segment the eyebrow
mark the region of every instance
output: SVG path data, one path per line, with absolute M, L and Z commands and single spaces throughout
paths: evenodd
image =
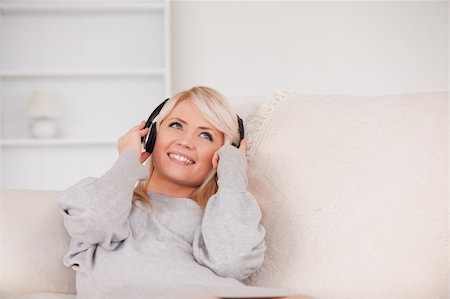
M 177 120 L 183 124 L 187 125 L 188 123 L 184 120 L 177 117 L 175 117 L 170 120 Z M 200 128 L 198 129 L 213 131 L 211 132 L 215 132 L 212 128 L 208 127 L 201 126 L 197 128 Z

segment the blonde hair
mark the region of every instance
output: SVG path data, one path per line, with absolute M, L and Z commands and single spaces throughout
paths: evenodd
M 225 97 L 218 91 L 212 88 L 201 86 L 197 86 L 188 90 L 182 91 L 178 93 L 167 101 L 159 113 L 156 125 L 158 131 L 162 121 L 170 113 L 177 103 L 188 99 L 212 125 L 218 130 L 224 134 L 224 144 L 239 144 L 240 139 L 237 118 L 231 107 Z M 213 168 L 206 176 L 203 182 L 193 193 L 191 197 L 199 204 L 203 210 L 206 206 L 207 202 L 210 197 L 218 191 L 216 170 Z M 150 203 L 150 196 L 146 193 L 146 188 L 149 182 L 154 167 L 150 157 L 147 161 L 150 173 L 149 177 L 146 181 L 142 181 L 138 183 L 134 190 L 133 199 L 141 201 L 145 203 Z

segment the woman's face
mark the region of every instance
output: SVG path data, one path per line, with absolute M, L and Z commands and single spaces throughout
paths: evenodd
M 223 145 L 224 137 L 222 133 L 212 126 L 212 125 L 197 109 L 189 100 L 182 100 L 176 104 L 172 110 L 161 123 L 157 136 L 155 146 L 152 156 L 154 168 L 152 176 L 156 175 L 161 180 L 175 184 L 179 187 L 195 188 L 201 185 L 207 175 L 212 168 L 212 158 L 216 151 Z

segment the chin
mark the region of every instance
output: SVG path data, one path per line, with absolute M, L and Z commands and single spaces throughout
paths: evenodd
M 173 177 L 169 177 L 169 180 L 178 185 L 193 188 L 191 187 L 197 188 L 203 183 L 203 179 L 202 181 L 194 180 L 187 180 L 186 177 L 172 176 Z

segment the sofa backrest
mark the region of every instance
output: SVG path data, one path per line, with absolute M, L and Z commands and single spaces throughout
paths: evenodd
M 75 274 L 73 270 L 65 267 L 61 261 L 68 248 L 69 237 L 64 227 L 62 216 L 58 208 L 58 197 L 61 193 L 56 191 L 17 190 L 0 190 L 0 292 L 15 293 L 44 292 L 75 293 Z
M 285 93 L 276 94 L 247 119 L 249 188 L 262 205 L 267 247 L 264 265 L 247 282 L 253 285 L 293 288 L 316 299 L 371 298 L 416 299 L 446 298 L 448 263 L 448 92 L 432 92 L 383 96 L 305 95 Z

